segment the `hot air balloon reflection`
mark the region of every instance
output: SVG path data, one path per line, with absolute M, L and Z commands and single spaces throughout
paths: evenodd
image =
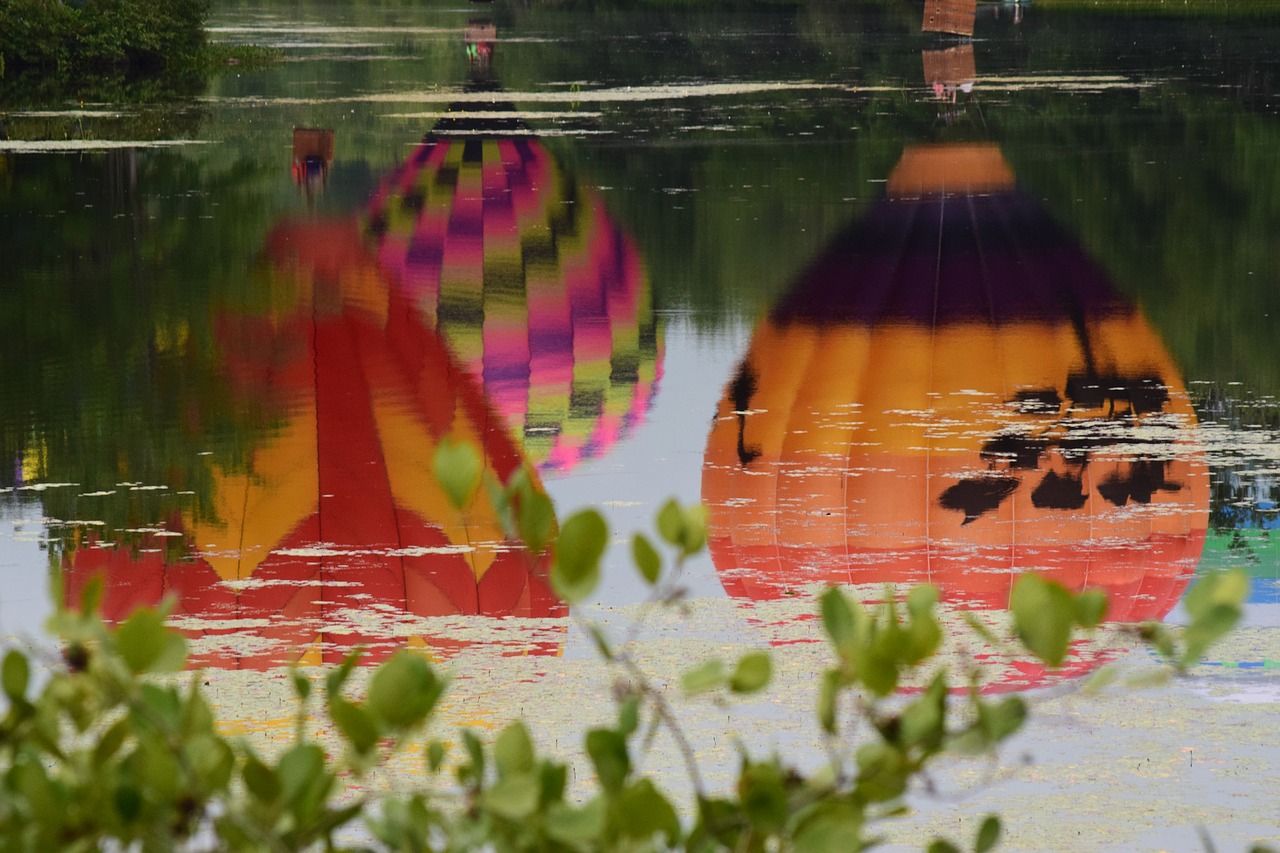
M 418 306 L 429 326 L 439 331 L 461 362 L 482 382 L 486 394 L 507 420 L 529 458 L 545 473 L 564 472 L 584 459 L 600 457 L 643 422 L 661 375 L 662 343 L 645 270 L 633 242 L 613 221 L 599 195 L 575 180 L 529 130 L 510 104 L 457 102 L 405 162 L 386 179 L 368 209 L 368 228 L 378 241 L 378 262 L 386 277 Z M 473 89 L 497 93 L 496 86 L 477 81 Z
M 868 600 L 881 598 L 884 585 L 936 584 L 952 621 L 966 611 L 996 621 L 1019 574 L 1035 569 L 1076 590 L 1095 586 L 1110 594 L 1110 620 L 1159 619 L 1174 606 L 1195 568 L 1204 542 L 1208 508 L 1207 473 L 1188 435 L 1196 421 L 1175 366 L 1142 315 L 1037 204 L 1015 190 L 1012 174 L 996 146 L 909 147 L 887 182 L 887 196 L 831 244 L 757 330 L 746 356 L 719 405 L 703 465 L 703 499 L 711 506 L 711 553 L 727 592 L 745 601 L 776 602 L 813 584 L 853 584 Z M 1050 675 L 1029 661 L 991 656 L 983 676 L 991 690 L 1042 684 Z M 1088 671 L 1117 650 L 1105 643 L 1077 649 L 1065 672 Z
M 973 45 L 969 43 L 940 49 L 923 50 L 921 54 L 925 80 L 937 100 L 956 106 L 964 95 L 966 101 L 970 98 L 977 80 L 976 63 Z M 961 113 L 949 111 L 943 115 L 944 120 L 953 120 Z
M 334 129 L 310 128 L 294 128 L 293 133 L 291 170 L 294 182 L 305 191 L 308 198 L 322 192 L 328 181 L 328 174 L 334 158 Z
M 921 32 L 940 33 L 964 37 L 972 37 L 974 33 L 977 5 L 976 0 L 925 0 L 921 28 Z
M 492 21 L 486 18 L 476 18 L 468 21 L 464 33 L 464 41 L 469 70 L 474 75 L 482 76 L 487 74 L 491 68 L 496 38 L 496 28 Z
M 138 604 L 154 604 L 165 594 L 176 595 L 175 622 L 196 640 L 192 664 L 226 668 L 267 668 L 295 660 L 334 663 L 357 645 L 367 647 L 369 663 L 408 643 L 446 657 L 461 645 L 480 638 L 494 643 L 500 654 L 558 653 L 563 623 L 554 620 L 567 612 L 545 583 L 545 567 L 508 541 L 487 498 L 480 495 L 459 511 L 438 486 L 432 470 L 435 447 L 448 435 L 480 447 L 486 467 L 504 482 L 523 462 L 501 419 L 414 308 L 383 281 L 356 221 L 281 225 L 269 239 L 271 312 L 220 318 L 217 332 L 238 397 L 258 408 L 266 435 L 254 446 L 246 468 L 214 463 L 212 505 L 199 507 L 168 525 L 185 536 L 193 553 L 183 560 L 148 551 L 81 548 L 66 560 L 67 596 L 76 601 L 87 577 L 104 569 L 108 575 L 104 612 L 120 620 Z M 478 615 L 540 618 L 532 624 L 519 619 L 480 628 L 441 621 L 440 617 Z

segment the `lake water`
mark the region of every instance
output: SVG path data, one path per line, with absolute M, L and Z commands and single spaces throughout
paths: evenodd
M 812 720 L 814 678 L 825 660 L 810 595 L 830 582 L 875 601 L 887 584 L 935 583 L 943 593 L 952 665 L 977 671 L 986 691 L 1030 690 L 1037 720 L 995 766 L 966 764 L 891 837 L 906 845 L 935 830 L 960 834 L 986 808 L 1007 814 L 1010 849 L 1202 850 L 1201 825 L 1224 851 L 1280 834 L 1274 729 L 1280 690 L 1280 418 L 1280 19 L 1257 15 L 1179 19 L 1070 13 L 1032 6 L 980 5 L 972 39 L 923 32 L 917 7 L 716 13 L 527 9 L 507 4 L 215 3 L 213 40 L 280 47 L 284 61 L 165 92 L 119 86 L 51 100 L 10 84 L 0 108 L 0 564 L 0 632 L 32 637 L 52 607 L 51 578 L 69 599 L 103 573 L 109 619 L 168 596 L 230 729 L 268 740 L 288 730 L 284 666 L 334 662 L 359 645 L 374 663 L 401 646 L 423 649 L 456 677 L 444 720 L 491 729 L 522 713 L 550 748 L 569 755 L 579 731 L 610 715 L 609 682 L 575 616 L 636 638 L 637 655 L 663 684 L 700 657 L 774 647 L 780 667 L 776 689 L 734 712 L 696 701 L 683 708 L 715 785 L 735 766 L 734 734 L 754 749 L 820 756 Z M 1013 578 L 1031 569 L 1110 593 L 1115 620 L 1183 619 L 1179 602 L 1197 572 L 1243 566 L 1254 579 L 1246 625 L 1186 680 L 1158 689 L 1079 694 L 1087 675 L 1116 660 L 1140 675 L 1155 665 L 1112 627 L 1081 645 L 1053 672 L 964 639 L 965 614 L 998 625 Z M 454 511 L 431 476 L 434 450 L 447 435 L 471 440 L 498 477 L 528 462 L 563 514 L 591 504 L 606 513 L 615 539 L 596 601 L 572 615 L 511 543 L 485 502 Z M 710 550 L 682 567 L 683 609 L 650 611 L 627 544 L 669 497 L 710 507 Z M 659 741 L 644 768 L 681 787 L 672 745 Z

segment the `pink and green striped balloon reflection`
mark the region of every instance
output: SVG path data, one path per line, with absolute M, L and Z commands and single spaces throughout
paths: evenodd
M 523 443 L 525 454 L 545 473 L 563 472 L 585 459 L 602 456 L 643 421 L 661 376 L 662 338 L 653 313 L 648 277 L 632 239 L 612 220 L 598 194 L 579 184 L 518 121 L 502 121 L 500 111 L 471 122 L 451 120 L 446 134 L 438 126 L 385 181 L 369 207 L 369 229 L 378 239 L 378 263 L 391 284 L 404 290 L 445 339 L 456 356 L 483 384 L 485 393 Z

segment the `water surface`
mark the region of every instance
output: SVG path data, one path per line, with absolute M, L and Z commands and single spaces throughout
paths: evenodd
M 983 5 L 971 41 L 922 33 L 914 10 L 681 13 L 225 2 L 214 10 L 213 39 L 281 47 L 285 61 L 263 70 L 228 70 L 197 92 L 156 99 L 141 91 L 75 105 L 9 93 L 0 152 L 0 324 L 0 562 L 4 632 L 34 632 L 53 575 L 71 600 L 91 575 L 106 573 L 109 618 L 167 596 L 234 729 L 268 733 L 283 726 L 281 665 L 333 661 L 360 645 L 374 662 L 404 645 L 422 649 L 459 676 L 449 721 L 492 727 L 521 712 L 559 749 L 608 709 L 607 680 L 537 562 L 524 559 L 483 500 L 455 511 L 429 475 L 434 448 L 449 434 L 471 439 L 499 478 L 526 464 L 564 512 L 589 503 L 605 510 L 617 539 L 593 614 L 622 633 L 648 593 L 629 569 L 626 542 L 670 495 L 712 507 L 710 551 L 685 567 L 689 615 L 645 616 L 643 655 L 664 680 L 697 656 L 772 645 L 787 662 L 779 692 L 748 708 L 737 729 L 753 746 L 818 753 L 808 718 L 808 686 L 824 655 L 807 595 L 833 581 L 872 601 L 887 584 L 937 583 L 954 636 L 947 661 L 978 670 L 988 691 L 1039 688 L 1045 721 L 1025 738 L 1037 768 L 999 783 L 963 770 L 998 807 L 1032 797 L 1069 807 L 1055 830 L 1093 849 L 1152 844 L 1199 850 L 1193 824 L 1207 823 L 1224 842 L 1265 836 L 1274 817 L 1262 792 L 1230 781 L 1273 777 L 1276 756 L 1264 723 L 1276 703 L 1278 473 L 1280 144 L 1275 19 L 1141 19 Z M 995 653 L 961 637 L 966 612 L 998 625 L 1013 578 L 1030 569 L 1109 592 L 1115 619 L 1181 619 L 1178 601 L 1198 571 L 1242 565 L 1256 578 L 1247 627 L 1187 684 L 1132 699 L 1077 700 L 1072 689 L 1109 660 L 1143 661 L 1113 629 L 1080 646 L 1061 672 Z M 720 712 L 689 709 L 710 767 L 733 767 Z M 1149 756 L 1152 768 L 1118 776 L 1116 755 Z M 1014 845 L 1037 850 L 1035 829 L 1013 826 Z M 945 803 L 926 806 L 921 824 L 948 822 Z M 1159 781 L 1179 791 L 1157 803 L 1144 794 Z M 1119 836 L 1108 805 L 1128 802 Z M 1100 834 L 1090 809 L 1111 815 Z

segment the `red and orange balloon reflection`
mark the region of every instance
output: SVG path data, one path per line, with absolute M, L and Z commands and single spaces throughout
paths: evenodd
M 120 620 L 136 607 L 174 595 L 177 625 L 198 639 L 192 664 L 228 668 L 267 668 L 291 661 L 334 662 L 358 645 L 369 647 L 371 663 L 408 642 L 446 655 L 461 642 L 442 627 L 415 623 L 414 618 L 465 615 L 548 617 L 567 613 L 545 583 L 545 568 L 506 538 L 494 511 L 483 493 L 460 511 L 447 500 L 432 472 L 435 447 L 448 435 L 481 448 L 485 465 L 503 481 L 524 461 L 503 420 L 402 293 L 386 284 L 355 221 L 287 225 L 274 231 L 267 245 L 273 306 L 267 314 L 222 317 L 217 333 L 236 392 L 271 421 L 243 469 L 214 463 L 212 504 L 195 508 L 169 526 L 186 537 L 192 554 L 184 560 L 118 548 L 80 548 L 66 558 L 66 590 L 72 601 L 92 574 L 107 573 L 104 614 Z M 558 631 L 503 634 L 508 653 L 558 653 Z
M 747 354 L 719 405 L 706 452 L 702 499 L 711 506 L 711 553 L 726 591 L 742 600 L 775 601 L 813 584 L 855 584 L 868 600 L 881 598 L 884 585 L 936 584 L 950 613 L 1005 609 L 1013 582 L 1022 572 L 1039 571 L 1074 589 L 1101 588 L 1109 594 L 1111 620 L 1161 619 L 1178 601 L 1198 562 L 1207 526 L 1208 472 L 1189 435 L 1196 421 L 1176 367 L 1141 313 L 1117 293 L 1105 274 L 1032 202 L 1015 191 L 1011 171 L 994 145 L 909 148 L 889 179 L 887 197 L 832 243 L 757 330 Z M 1028 661 L 1006 661 L 987 689 L 1011 689 L 1041 684 L 1050 675 Z M 1076 673 L 1093 668 L 1115 649 L 1083 650 L 1063 668 Z

